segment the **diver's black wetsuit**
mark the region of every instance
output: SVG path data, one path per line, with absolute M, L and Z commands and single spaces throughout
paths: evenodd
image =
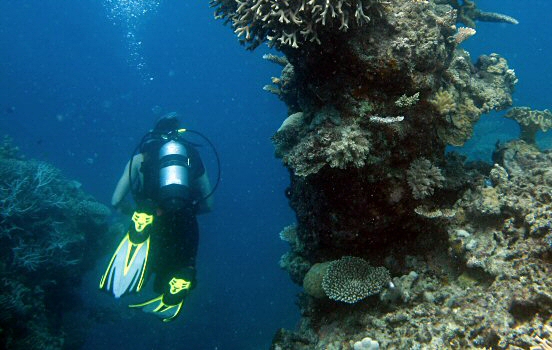
M 192 289 L 195 285 L 195 269 L 196 257 L 199 240 L 199 233 L 196 215 L 196 209 L 190 204 L 183 208 L 175 208 L 167 207 L 159 202 L 159 164 L 157 155 L 162 144 L 154 144 L 147 147 L 144 151 L 144 160 L 140 169 L 143 175 L 144 183 L 143 188 L 136 189 L 134 193 L 139 209 L 150 211 L 155 217 L 153 225 L 153 232 L 151 236 L 150 271 L 156 274 L 153 290 L 157 293 L 164 293 L 168 287 L 168 282 L 174 277 L 184 279 L 191 282 Z M 190 160 L 189 182 L 193 183 L 204 174 L 205 170 L 203 163 L 197 151 L 193 146 L 186 144 L 187 153 Z M 198 201 L 202 199 L 199 190 L 192 187 L 190 191 L 192 200 Z

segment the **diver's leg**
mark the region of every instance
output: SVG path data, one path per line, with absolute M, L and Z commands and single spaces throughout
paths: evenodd
M 183 279 L 191 283 L 191 288 L 195 287 L 196 277 L 196 272 L 195 268 L 199 239 L 198 224 L 196 218 L 181 218 L 175 217 L 171 227 L 171 232 L 165 236 L 169 239 L 165 242 L 164 257 L 164 262 L 160 276 L 160 282 L 164 284 L 166 289 L 167 284 L 174 278 Z
M 143 311 L 154 314 L 159 317 L 165 322 L 171 321 L 179 315 L 185 299 L 190 290 L 194 287 L 196 282 L 195 275 L 195 261 L 199 237 L 197 221 L 193 217 L 193 220 L 178 220 L 175 218 L 169 222 L 165 221 L 164 235 L 159 238 L 160 245 L 157 256 L 156 269 L 156 280 L 153 288 L 161 295 L 142 304 L 131 305 L 131 307 L 142 308 Z

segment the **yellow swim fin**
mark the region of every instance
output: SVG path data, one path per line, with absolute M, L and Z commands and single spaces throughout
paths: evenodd
M 191 286 L 191 282 L 184 279 L 173 277 L 169 283 L 170 289 L 166 292 L 155 298 L 140 304 L 128 305 L 132 308 L 141 308 L 144 312 L 152 314 L 160 318 L 164 322 L 170 322 L 178 316 L 181 310 L 185 298 Z
M 144 280 L 148 260 L 150 241 L 150 237 L 151 225 L 154 219 L 153 215 L 145 213 L 134 212 L 132 219 L 133 223 L 119 245 L 110 261 L 106 271 L 101 279 L 99 287 L 113 294 L 117 298 L 127 293 L 136 292 L 141 290 Z

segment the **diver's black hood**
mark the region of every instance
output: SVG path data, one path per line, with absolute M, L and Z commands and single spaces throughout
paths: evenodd
M 178 113 L 174 112 L 170 112 L 160 117 L 157 121 L 152 131 L 155 133 L 161 133 L 168 132 L 179 129 L 180 125 L 180 122 L 178 118 Z

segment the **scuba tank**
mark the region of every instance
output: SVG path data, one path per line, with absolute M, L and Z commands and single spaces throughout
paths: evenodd
M 147 170 L 156 173 L 148 178 L 155 179 L 150 185 L 144 185 L 148 190 L 141 189 L 133 183 L 130 188 L 135 202 L 156 198 L 161 208 L 168 211 L 183 210 L 189 210 L 193 211 L 196 204 L 212 196 L 220 183 L 220 161 L 216 149 L 209 139 L 199 132 L 186 129 L 178 129 L 164 134 L 152 130 L 145 135 L 135 149 L 130 159 L 128 173 L 129 179 L 138 178 L 132 174 L 134 156 L 138 153 L 149 153 L 158 154 L 155 169 Z M 209 193 L 198 199 L 192 198 L 190 187 L 191 165 L 187 145 L 194 147 L 199 146 L 185 140 L 180 136 L 186 132 L 196 134 L 207 142 L 214 152 L 217 166 L 217 181 Z
M 190 207 L 192 202 L 191 198 L 189 181 L 190 163 L 186 146 L 177 140 L 171 140 L 162 145 L 159 151 L 159 196 L 160 204 L 163 209 L 174 211 Z

